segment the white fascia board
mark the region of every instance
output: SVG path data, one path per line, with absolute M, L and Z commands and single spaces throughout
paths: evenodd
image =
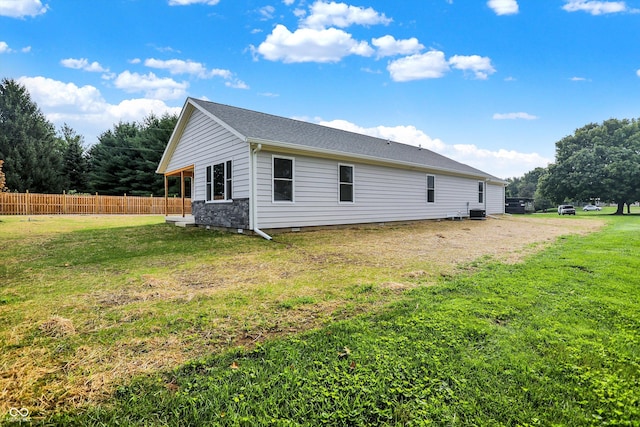
M 185 127 L 192 112 L 193 111 L 192 104 L 189 99 L 187 99 L 182 109 L 177 121 L 176 126 L 173 131 L 156 170 L 156 173 L 163 174 L 167 171 L 167 167 L 172 156 L 177 146 L 179 138 L 183 132 Z
M 364 163 L 375 164 L 386 166 L 393 166 L 413 170 L 421 170 L 427 172 L 438 172 L 449 175 L 474 178 L 484 180 L 488 182 L 495 182 L 486 175 L 475 174 L 469 174 L 444 168 L 423 165 L 423 164 L 386 159 L 382 159 L 374 156 L 362 155 L 314 147 L 310 147 L 296 144 L 273 141 L 256 138 L 248 138 L 247 142 L 255 144 L 263 144 L 263 150 L 273 147 L 284 150 L 290 153 L 310 154 L 318 154 L 325 158 L 333 158 L 339 160 L 359 161 Z M 503 181 L 498 182 L 503 184 Z

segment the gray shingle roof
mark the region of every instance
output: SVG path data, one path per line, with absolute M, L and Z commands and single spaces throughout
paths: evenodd
M 438 170 L 448 170 L 455 173 L 503 181 L 498 178 L 465 164 L 458 162 L 427 149 L 351 132 L 311 123 L 197 99 L 190 98 L 190 100 L 225 123 L 247 139 L 257 139 L 297 145 L 303 148 L 327 150 L 356 157 L 361 156 L 367 156 L 393 162 L 411 163 Z

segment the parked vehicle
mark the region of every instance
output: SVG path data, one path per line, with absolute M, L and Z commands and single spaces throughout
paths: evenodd
M 573 205 L 559 205 L 558 210 L 558 215 L 576 215 L 576 211 Z
M 583 211 L 600 211 L 603 209 L 599 206 L 588 204 L 583 207 Z

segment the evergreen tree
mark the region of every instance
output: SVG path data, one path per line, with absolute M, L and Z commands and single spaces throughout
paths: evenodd
M 4 168 L 7 187 L 11 190 L 22 192 L 28 190 L 32 192 L 53 193 L 61 192 L 64 187 L 64 176 L 62 172 L 62 151 L 55 134 L 54 126 L 50 123 L 32 100 L 26 88 L 11 79 L 3 79 L 0 85 L 0 156 L 4 161 Z
M 89 166 L 83 143 L 84 139 L 65 123 L 61 129 L 61 144 L 64 148 L 63 155 L 63 172 L 65 179 L 65 187 L 67 191 L 88 192 L 88 172 Z
M 123 194 L 136 195 L 164 195 L 164 184 L 162 176 L 155 173 L 157 167 L 177 120 L 177 116 L 165 115 L 159 118 L 151 114 L 141 123 L 119 123 L 111 130 L 105 132 L 98 137 L 99 142 L 90 149 L 90 164 L 89 181 L 92 191 L 104 194 L 119 195 Z

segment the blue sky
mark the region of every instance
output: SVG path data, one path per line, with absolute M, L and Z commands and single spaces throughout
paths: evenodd
M 345 1 L 297 0 L 0 0 L 0 78 L 13 78 L 24 84 L 49 120 L 59 127 L 66 122 L 85 138 L 87 146 L 97 142 L 97 136 L 120 121 L 139 121 L 151 113 L 178 112 L 189 96 L 365 133 L 431 149 L 500 177 L 518 176 L 554 160 L 555 142 L 588 123 L 614 118 L 640 118 L 640 0 L 616 1 L 556 0 L 351 0 Z

